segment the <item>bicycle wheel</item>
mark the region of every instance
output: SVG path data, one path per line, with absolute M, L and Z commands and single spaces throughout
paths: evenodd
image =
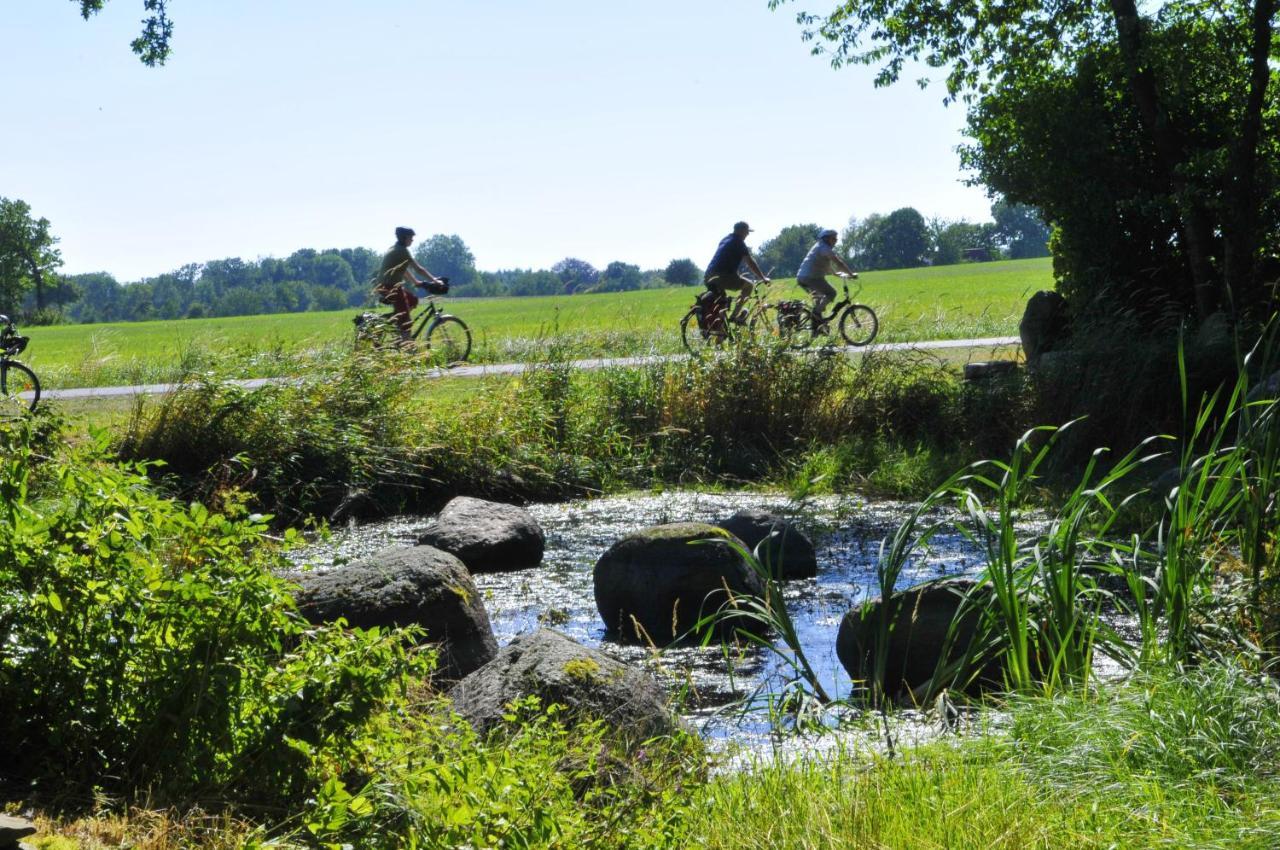
M 15 361 L 0 360 L 0 419 L 12 419 L 26 414 L 35 409 L 40 397 L 40 384 L 35 374 L 26 366 Z
M 771 333 L 777 336 L 780 343 L 793 350 L 802 350 L 808 347 L 813 336 L 810 316 L 806 308 L 796 306 L 795 302 L 784 302 L 770 307 L 768 314 L 772 320 Z
M 720 348 L 728 338 L 722 323 L 719 328 L 703 328 L 699 326 L 700 311 L 696 307 L 689 310 L 680 322 L 680 331 L 683 345 L 694 358 L 701 357 L 705 350 Z
M 356 324 L 355 331 L 355 344 L 357 350 L 368 349 L 379 349 L 392 347 L 399 339 L 398 329 L 388 320 L 382 317 L 375 317 Z
M 471 334 L 466 324 L 458 317 L 445 315 L 440 317 L 430 328 L 427 335 L 427 344 L 432 361 L 437 365 L 450 366 L 465 362 L 469 355 L 472 343 Z
M 864 346 L 870 344 L 874 339 L 878 331 L 878 320 L 873 310 L 869 306 L 858 304 L 852 304 L 842 312 L 839 322 L 839 329 L 841 335 L 850 346 Z

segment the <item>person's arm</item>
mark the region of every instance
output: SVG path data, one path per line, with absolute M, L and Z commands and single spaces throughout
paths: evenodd
M 747 264 L 748 268 L 759 280 L 763 281 L 768 280 L 767 276 L 763 273 L 752 255 L 748 253 L 745 257 L 745 263 Z
M 419 275 L 428 282 L 437 285 L 441 284 L 441 281 L 427 270 L 415 260 L 411 258 L 409 262 Z M 406 275 L 408 280 L 415 284 L 419 284 L 419 281 L 413 279 L 406 266 Z

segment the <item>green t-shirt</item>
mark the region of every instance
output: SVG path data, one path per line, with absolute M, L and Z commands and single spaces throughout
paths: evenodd
M 397 243 L 386 253 L 383 259 L 375 288 L 385 291 L 389 291 L 402 281 L 405 269 L 409 266 L 412 258 L 407 246 Z

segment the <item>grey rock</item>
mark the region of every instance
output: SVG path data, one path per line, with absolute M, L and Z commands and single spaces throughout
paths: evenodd
M 675 523 L 655 526 L 631 534 L 614 543 L 596 563 L 593 574 L 595 602 L 609 633 L 622 641 L 668 645 L 685 634 L 703 616 L 717 610 L 728 601 L 724 588 L 736 595 L 763 596 L 763 581 L 728 542 L 724 530 L 702 523 Z
M 674 731 L 680 725 L 671 712 L 665 692 L 655 679 L 647 673 L 621 663 L 602 652 L 584 647 L 557 631 L 545 629 L 516 638 L 491 661 L 456 684 L 447 692 L 457 712 L 482 734 L 498 724 L 508 703 L 529 696 L 538 696 L 545 706 L 553 703 L 565 706 L 576 719 L 600 719 L 638 741 Z
M 930 582 L 892 594 L 889 603 L 890 634 L 885 674 L 885 689 L 890 695 L 904 697 L 930 680 L 946 647 L 947 634 L 964 598 L 976 586 L 974 580 L 953 578 Z M 866 682 L 874 678 L 874 656 L 883 600 L 875 599 L 868 607 L 851 610 L 843 618 L 837 634 L 836 650 L 839 660 L 855 681 Z M 968 613 L 958 624 L 946 658 L 949 663 L 961 659 L 973 640 L 979 620 L 977 609 L 970 608 Z M 973 690 L 1000 685 L 999 671 L 988 665 L 974 664 L 961 679 Z
M 324 573 L 307 573 L 298 578 L 301 589 L 296 597 L 300 611 L 312 623 L 333 622 L 341 616 L 352 626 L 364 628 L 417 625 L 424 628 L 428 641 L 440 644 L 439 676 L 453 680 L 473 671 L 494 657 L 498 648 L 481 597 L 464 565 L 455 556 L 426 545 L 387 548 L 364 560 Z
M 419 537 L 418 543 L 432 546 L 455 555 L 473 572 L 509 571 L 534 567 L 540 564 L 545 549 L 545 535 L 538 523 L 528 512 L 519 506 L 466 497 L 458 497 L 451 500 Z
M 717 525 L 740 539 L 770 573 L 783 580 L 812 577 L 817 574 L 816 552 L 813 543 L 789 520 L 759 508 L 748 508 L 739 511 Z
M 1016 373 L 1018 365 L 1016 361 L 1008 360 L 996 360 L 992 361 L 977 361 L 964 364 L 963 374 L 965 381 L 976 381 L 999 377 L 1009 376 Z
M 1065 298 L 1055 291 L 1038 291 L 1029 300 L 1019 324 L 1020 339 L 1028 367 L 1036 366 L 1042 354 L 1057 347 L 1068 334 L 1068 322 Z

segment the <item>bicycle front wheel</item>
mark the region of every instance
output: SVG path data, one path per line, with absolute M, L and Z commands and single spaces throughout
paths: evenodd
M 870 344 L 874 339 L 878 331 L 878 320 L 876 314 L 869 306 L 858 304 L 853 304 L 844 310 L 839 321 L 840 334 L 850 346 L 864 346 Z
M 34 410 L 39 400 L 41 391 L 39 382 L 35 374 L 26 366 L 15 361 L 0 361 L 0 419 L 12 419 L 26 414 Z
M 427 335 L 427 345 L 433 361 L 436 365 L 449 366 L 466 362 L 472 345 L 472 338 L 468 327 L 462 320 L 454 316 L 442 316 L 430 328 Z

